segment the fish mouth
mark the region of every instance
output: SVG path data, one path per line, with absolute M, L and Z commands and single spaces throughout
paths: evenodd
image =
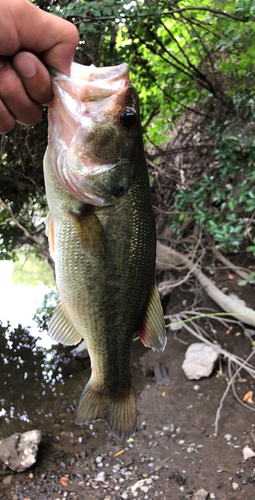
M 89 136 L 96 137 L 95 141 L 99 140 L 97 134 L 98 124 L 107 124 L 114 121 L 125 100 L 125 96 L 131 87 L 129 76 L 129 67 L 125 63 L 112 67 L 98 68 L 92 65 L 87 67 L 73 62 L 71 69 L 71 76 L 67 77 L 50 68 L 55 97 L 49 108 L 49 116 L 54 115 L 54 132 L 49 128 L 49 145 L 52 145 L 51 150 L 57 159 L 55 166 L 55 172 L 63 188 L 85 203 L 101 206 L 109 205 L 115 203 L 117 199 L 125 193 L 132 182 L 132 171 L 126 158 L 109 158 L 109 154 L 99 154 L 89 145 Z M 121 173 L 123 169 L 129 172 L 128 175 Z M 111 139 L 108 134 L 107 138 Z
M 49 68 L 52 78 L 55 93 L 61 92 L 63 98 L 63 91 L 68 92 L 76 99 L 83 103 L 90 102 L 95 102 L 105 98 L 110 97 L 114 94 L 124 91 L 131 86 L 129 76 L 129 66 L 125 63 L 115 66 L 107 67 L 83 66 L 77 63 L 72 63 L 70 77 L 60 74 L 54 68 Z

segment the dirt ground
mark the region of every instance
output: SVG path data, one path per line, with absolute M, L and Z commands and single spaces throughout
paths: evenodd
M 253 500 L 255 496 L 255 457 L 244 462 L 242 451 L 246 444 L 255 449 L 255 438 L 254 413 L 243 407 L 230 391 L 224 403 L 219 424 L 219 436 L 215 438 L 213 425 L 220 400 L 227 386 L 228 374 L 226 361 L 222 360 L 222 373 L 216 368 L 211 377 L 197 381 L 189 381 L 185 376 L 181 366 L 189 344 L 197 340 L 183 329 L 175 333 L 168 329 L 168 344 L 163 354 L 159 354 L 143 347 L 140 342 L 135 342 L 132 367 L 133 380 L 137 395 L 138 417 L 138 428 L 132 442 L 122 444 L 111 436 L 103 421 L 89 426 L 76 426 L 72 419 L 75 406 L 89 374 L 89 361 L 76 361 L 66 351 L 55 351 L 53 358 L 41 357 L 34 351 L 29 354 L 29 344 L 22 354 L 23 363 L 11 366 L 11 361 L 2 365 L 2 401 L 6 410 L 5 417 L 1 412 L 0 423 L 0 438 L 31 429 L 40 429 L 42 437 L 36 464 L 24 473 L 13 473 L 3 468 L 0 477 L 0 498 L 13 500 L 112 499 L 145 499 L 180 500 L 196 498 L 195 493 L 202 488 L 208 492 L 207 499 L 226 500 Z M 213 329 L 214 339 L 226 349 L 244 358 L 251 352 L 251 343 L 235 326 L 230 332 L 221 324 L 213 320 L 209 323 L 201 319 L 204 329 Z M 194 300 L 194 292 L 181 289 L 172 294 L 166 310 L 181 310 Z M 241 381 L 234 384 L 240 399 L 250 390 L 254 390 L 254 380 L 243 372 Z M 201 306 L 213 307 L 211 302 L 202 297 Z M 251 298 L 252 288 L 245 290 Z

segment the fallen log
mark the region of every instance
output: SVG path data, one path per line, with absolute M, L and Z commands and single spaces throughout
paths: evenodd
M 156 265 L 158 269 L 163 270 L 169 269 L 173 266 L 184 266 L 194 275 L 210 298 L 215 302 L 226 312 L 232 314 L 238 320 L 255 328 L 255 311 L 241 303 L 232 296 L 228 296 L 216 287 L 202 272 L 194 263 L 185 256 L 173 249 L 164 245 L 158 241 L 157 244 L 157 250 Z

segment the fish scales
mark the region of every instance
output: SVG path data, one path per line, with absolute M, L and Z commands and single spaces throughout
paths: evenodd
M 55 259 L 56 280 L 60 295 L 60 300 L 49 326 L 49 333 L 53 338 L 66 344 L 74 344 L 84 337 L 91 360 L 91 378 L 85 387 L 76 412 L 75 421 L 80 424 L 104 418 L 113 435 L 120 439 L 126 439 L 133 435 L 136 425 L 136 406 L 131 382 L 130 367 L 133 339 L 138 332 L 143 343 L 157 350 L 163 350 L 165 343 L 165 330 L 162 310 L 155 283 L 155 231 L 148 176 L 144 155 L 137 97 L 129 83 L 127 65 L 107 68 L 104 81 L 104 68 L 92 68 L 93 77 L 87 76 L 80 82 L 83 67 L 74 64 L 74 73 L 78 74 L 80 89 L 77 97 L 77 83 L 71 74 L 70 81 L 60 75 L 55 76 L 55 101 L 49 110 L 49 146 L 45 155 L 44 166 L 46 190 L 50 213 L 48 221 L 48 232 L 51 251 Z M 67 97 L 73 93 L 77 112 L 79 102 L 82 110 L 74 128 L 73 103 L 70 110 Z M 96 117 L 93 113 L 91 85 L 96 84 Z M 107 97 L 100 100 L 100 85 L 109 86 Z M 90 85 L 89 104 L 81 100 L 81 94 L 86 95 L 86 88 Z M 118 121 L 121 112 L 123 119 L 124 127 Z M 80 138 L 82 129 L 84 143 Z M 63 97 L 63 88 L 67 95 Z M 101 72 L 97 79 L 97 71 Z

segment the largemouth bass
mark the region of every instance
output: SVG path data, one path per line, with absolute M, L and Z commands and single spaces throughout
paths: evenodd
M 136 403 L 131 381 L 130 366 L 134 335 L 138 333 L 142 342 L 158 352 L 164 349 L 166 341 L 163 313 L 154 275 L 155 269 L 155 232 L 154 219 L 150 197 L 149 182 L 144 153 L 139 111 L 138 97 L 130 83 L 128 66 L 124 64 L 114 67 L 105 68 L 87 67 L 73 63 L 70 78 L 57 73 L 52 79 L 55 97 L 49 108 L 49 139 L 44 161 L 44 172 L 49 211 L 47 226 L 50 250 L 55 262 L 56 281 L 61 299 L 49 323 L 49 335 L 55 340 L 67 345 L 74 345 L 84 338 L 86 342 L 91 361 L 91 377 L 84 389 L 75 416 L 76 423 L 81 424 L 103 419 L 114 436 L 121 440 L 130 438 L 136 429 Z

